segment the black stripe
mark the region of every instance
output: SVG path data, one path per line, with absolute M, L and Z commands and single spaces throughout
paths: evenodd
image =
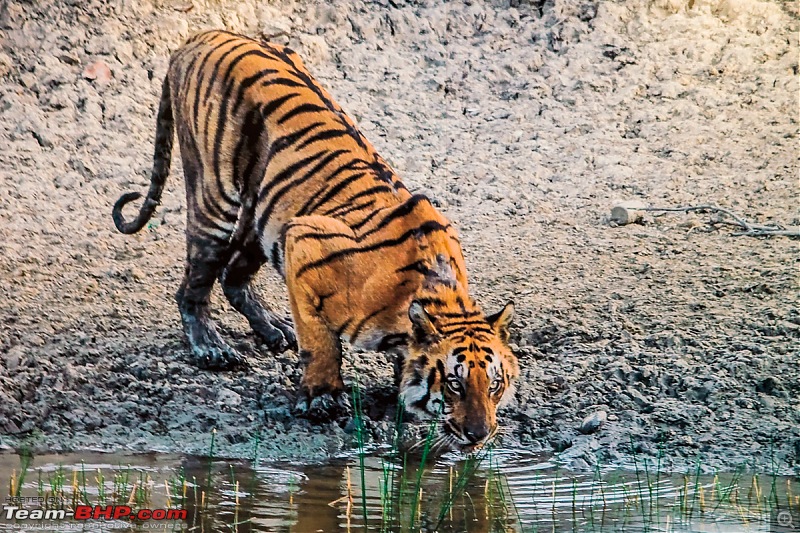
M 439 316 L 443 318 L 468 318 L 480 316 L 482 312 L 476 311 L 468 311 L 470 312 L 446 313 L 439 313 L 438 317 Z
M 325 95 L 322 90 L 311 77 L 300 69 L 289 56 L 285 51 L 279 50 L 273 47 L 267 47 L 282 59 L 293 68 L 293 74 L 303 81 L 309 89 L 315 92 L 319 98 L 331 111 L 340 112 L 340 108 L 329 99 Z M 362 147 L 365 147 L 362 140 L 358 139 L 357 140 Z
M 350 248 L 336 251 L 323 258 L 309 263 L 301 267 L 296 274 L 297 278 L 309 270 L 314 269 L 341 258 L 358 253 L 364 253 L 398 245 L 413 237 L 416 238 L 438 231 L 445 231 L 449 226 L 449 224 L 443 225 L 435 221 L 427 221 L 417 228 L 410 229 L 397 238 L 393 239 L 389 239 L 361 248 Z
M 466 308 L 463 300 L 461 296 L 460 295 L 456 295 L 456 302 L 462 312 L 462 313 L 466 313 Z M 452 260 L 451 263 L 452 265 Z
M 391 306 L 387 304 L 376 310 L 372 312 L 361 320 L 356 326 L 350 338 L 351 343 L 355 341 L 362 329 L 366 324 L 370 320 L 374 318 L 378 315 L 383 312 Z
M 361 172 L 349 176 L 330 189 L 327 193 L 315 202 L 312 206 L 308 208 L 308 211 L 312 212 L 332 199 L 339 193 L 354 182 L 365 176 L 365 173 Z
M 262 50 L 249 50 L 240 54 L 227 65 L 225 73 L 220 81 L 220 85 L 224 87 L 230 84 L 232 85 L 236 83 L 236 79 L 230 79 L 233 72 L 238 64 L 249 57 L 255 56 L 265 59 L 276 59 L 267 55 Z M 240 83 L 240 89 L 237 94 L 236 103 L 234 109 L 238 109 L 238 103 L 246 89 L 254 84 L 264 77 L 272 73 L 278 73 L 279 70 L 267 69 L 247 78 Z M 211 87 L 210 85 L 206 95 L 206 100 L 208 99 Z
M 295 149 L 299 151 L 308 146 L 316 142 L 324 141 L 342 137 L 348 135 L 347 131 L 332 129 L 328 129 L 317 133 L 306 140 L 302 144 Z
M 481 320 L 462 320 L 458 321 L 454 321 L 443 324 L 443 327 L 447 328 L 455 326 L 478 325 L 485 325 L 485 321 Z
M 351 225 L 351 229 L 355 232 L 372 220 L 377 215 L 383 211 L 381 210 L 375 210 L 367 215 L 366 217 L 359 222 Z
M 445 369 L 443 361 L 439 358 L 436 362 L 436 367 L 439 372 L 440 376 L 440 381 L 443 383 L 445 380 Z
M 349 318 L 337 329 L 336 333 L 337 337 L 340 337 L 351 323 L 353 318 Z
M 361 191 L 349 197 L 340 204 L 340 206 L 335 207 L 323 213 L 326 216 L 333 213 L 343 205 L 349 204 L 362 197 L 367 196 L 373 195 L 382 192 L 392 192 L 391 186 L 383 185 L 378 185 Z
M 208 43 L 204 42 L 197 42 L 193 39 L 186 42 L 186 44 L 170 56 L 170 64 L 180 64 L 186 55 L 194 54 L 192 58 L 186 66 L 181 69 L 181 78 L 186 79 L 188 73 L 193 70 L 196 63 L 203 55 L 195 53 L 204 47 Z
M 195 243 L 202 241 L 198 244 L 203 247 L 202 240 L 211 241 L 216 244 L 228 244 L 229 240 L 206 232 L 201 229 L 194 233 L 192 237 Z
M 387 226 L 393 221 L 402 218 L 407 217 L 419 205 L 425 203 L 429 204 L 429 200 L 423 195 L 416 194 L 412 196 L 407 200 L 394 209 L 375 226 L 359 237 L 361 238 L 365 238 L 370 235 L 380 231 Z
M 193 121 L 195 132 L 198 128 L 200 96 L 203 81 L 205 80 L 204 72 L 206 63 L 209 61 L 210 57 L 222 47 L 237 40 L 236 38 L 232 38 L 209 49 L 201 61 L 195 74 L 192 75 L 192 78 L 187 77 L 187 83 L 191 79 L 196 78 L 197 85 L 195 89 L 193 108 Z M 213 83 L 213 79 L 208 82 Z
M 441 333 L 446 334 L 452 334 L 458 332 L 471 331 L 472 333 L 479 332 L 491 333 L 493 331 L 483 327 L 468 326 L 470 325 L 452 327 L 445 325 L 439 328 Z
M 388 350 L 400 346 L 408 344 L 408 334 L 389 334 L 391 335 L 384 336 L 379 343 L 376 350 L 380 352 Z
M 327 155 L 309 171 L 302 176 L 287 183 L 280 189 L 273 194 L 270 199 L 261 216 L 260 222 L 264 222 L 268 219 L 278 200 L 293 188 L 301 184 L 316 175 L 321 169 L 346 152 L 345 150 L 337 150 Z M 262 228 L 261 224 L 257 227 Z
M 340 174 L 349 170 L 355 170 L 357 166 L 364 163 L 358 159 L 354 159 L 339 167 L 325 178 L 326 183 L 330 181 Z M 311 206 L 314 205 L 317 197 L 320 192 L 311 196 L 302 207 L 297 211 L 297 216 L 303 216 L 307 214 L 311 211 Z
M 277 122 L 280 125 L 297 116 L 309 113 L 329 110 L 326 107 L 311 103 L 305 103 L 295 107 L 282 116 Z
M 353 212 L 360 210 L 369 208 L 374 206 L 375 200 L 373 199 L 361 204 L 351 205 L 334 213 L 331 213 L 329 216 L 336 218 L 343 218 L 347 215 Z
M 415 300 L 425 308 L 431 306 L 441 307 L 445 307 L 448 305 L 446 301 L 435 297 L 422 297 Z
M 251 108 L 247 113 L 244 118 L 237 143 L 233 155 L 233 176 L 234 184 L 239 191 L 251 190 L 252 188 L 249 183 L 245 183 L 245 180 L 260 179 L 264 176 L 252 176 L 252 173 L 259 159 L 260 154 L 257 151 L 257 144 L 265 128 L 264 122 L 261 118 L 261 114 L 257 108 Z M 247 163 L 244 171 L 240 171 L 240 163 L 246 152 L 247 158 Z
M 461 433 L 455 426 L 451 421 L 450 419 L 446 419 L 444 422 L 444 426 L 450 431 L 450 434 L 460 438 L 462 437 Z
M 269 75 L 278 73 L 279 71 L 275 69 L 265 69 L 241 81 L 239 85 L 232 113 L 236 114 L 244 99 L 244 95 L 245 91 L 257 83 L 265 77 Z
M 367 148 L 364 138 L 351 122 L 343 110 L 326 96 L 320 86 L 306 73 L 299 69 L 292 59 L 284 52 L 276 51 L 294 70 L 293 74 L 305 82 L 308 87 L 317 94 L 320 99 L 329 109 L 337 114 L 339 121 L 346 129 L 352 138 L 363 148 Z
M 435 382 L 437 369 L 431 368 L 428 375 L 427 380 L 427 387 L 426 394 L 420 399 L 412 403 L 412 405 L 419 409 L 425 409 L 430 398 L 431 394 L 431 388 Z
M 228 121 L 228 106 L 230 102 L 230 96 L 233 90 L 234 82 L 227 83 L 221 102 L 217 117 L 217 124 L 215 133 L 212 153 L 213 171 L 219 193 L 226 202 L 233 204 L 238 204 L 238 202 L 227 194 L 222 180 L 221 169 L 221 159 L 222 143 Z M 233 64 L 237 60 L 245 55 L 243 54 L 238 58 L 230 63 Z M 227 77 L 230 73 L 231 67 L 226 73 Z M 241 138 L 241 131 L 239 133 Z
M 430 269 L 424 260 L 419 260 L 400 268 L 396 269 L 396 272 L 400 273 L 405 272 L 417 272 L 427 276 L 430 272 Z
M 221 79 L 218 77 L 219 71 L 224 61 L 237 50 L 243 47 L 253 44 L 253 43 L 244 41 L 238 44 L 225 51 L 219 59 L 215 63 L 211 74 L 209 83 L 205 90 L 204 101 L 208 101 L 214 85 L 218 80 L 223 84 L 225 83 L 233 67 L 229 66 L 228 71 L 225 76 Z M 236 65 L 232 62 L 234 67 Z
M 320 313 L 323 309 L 325 300 L 336 294 L 333 292 L 322 295 L 318 295 L 319 300 L 318 303 L 314 305 L 314 308 L 317 313 Z
M 268 117 L 290 99 L 300 96 L 300 93 L 291 93 L 277 98 L 262 106 L 261 111 L 264 117 Z
M 311 131 L 320 126 L 325 124 L 322 122 L 315 122 L 310 125 L 279 138 L 275 139 L 271 145 L 268 156 L 269 159 L 273 158 L 275 155 L 296 143 L 303 137 Z
M 206 188 L 202 188 L 205 183 L 200 183 L 201 189 L 201 197 L 202 207 L 205 212 L 212 216 L 223 219 L 227 222 L 231 223 L 235 223 L 238 218 L 238 213 L 231 213 L 217 202 L 211 195 L 205 194 L 208 192 Z M 228 231 L 228 228 L 218 228 L 223 231 Z
M 202 102 L 206 104 L 206 108 L 204 120 L 204 132 L 205 136 L 204 143 L 204 147 L 207 153 L 209 150 L 208 144 L 209 136 L 209 124 L 211 116 L 211 110 L 214 102 L 209 102 L 209 97 L 213 87 L 217 83 L 218 79 L 217 75 L 222 62 L 237 49 L 246 45 L 248 43 L 240 43 L 225 52 L 216 62 L 206 88 L 205 95 Z M 202 87 L 202 81 L 206 78 L 202 78 L 199 82 L 196 91 L 195 99 L 196 110 L 198 109 L 200 94 Z M 221 108 L 222 104 L 227 105 L 224 98 L 219 103 Z M 198 127 L 196 121 L 194 126 Z
M 271 80 L 267 80 L 261 85 L 265 87 L 272 85 L 277 85 L 289 87 L 306 87 L 306 84 L 289 78 L 278 78 Z
M 273 267 L 276 271 L 280 272 L 280 250 L 279 243 L 275 242 L 272 246 L 271 251 L 271 263 Z
M 193 203 L 197 195 L 197 187 L 200 187 L 200 205 L 195 205 L 194 212 L 201 213 L 206 220 L 207 224 L 213 225 L 222 231 L 229 231 L 228 229 L 218 226 L 214 218 L 221 218 L 229 222 L 234 222 L 238 219 L 238 214 L 228 213 L 227 209 L 217 203 L 215 199 L 209 196 L 205 187 L 205 182 L 201 179 L 191 181 L 187 181 L 187 185 L 191 192 L 191 196 Z M 202 178 L 204 171 L 202 167 L 202 161 L 199 149 L 196 143 L 196 139 L 193 135 L 187 134 L 184 140 L 188 146 L 183 146 L 193 154 L 194 161 L 198 162 L 200 167 L 197 172 L 198 177 Z
M 268 183 L 263 187 L 258 196 L 258 202 L 263 201 L 268 195 L 274 185 L 290 177 L 304 167 L 312 163 L 325 155 L 327 151 L 323 150 L 295 162 L 280 172 Z
M 310 232 L 294 237 L 294 242 L 299 242 L 305 240 L 313 240 L 317 241 L 326 240 L 337 238 L 346 238 L 352 240 L 352 235 L 348 233 L 336 232 L 323 234 L 319 233 L 319 229 L 315 227 Z

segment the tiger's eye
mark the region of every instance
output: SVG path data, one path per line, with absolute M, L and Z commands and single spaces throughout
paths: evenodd
M 447 381 L 447 385 L 450 390 L 457 393 L 462 391 L 462 386 L 460 381 L 456 379 L 452 379 Z

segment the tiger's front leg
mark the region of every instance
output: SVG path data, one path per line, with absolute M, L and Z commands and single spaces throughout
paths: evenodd
M 285 230 L 285 273 L 300 357 L 304 367 L 296 409 L 300 415 L 318 421 L 330 420 L 350 416 L 351 408 L 341 375 L 342 351 L 340 336 L 342 328 L 348 324 L 350 311 L 346 304 L 350 302 L 349 293 L 353 288 L 347 280 L 359 276 L 345 252 L 356 245 L 353 232 L 348 226 L 332 218 L 320 216 L 307 216 L 291 219 Z M 336 310 L 329 309 L 335 301 L 339 305 Z

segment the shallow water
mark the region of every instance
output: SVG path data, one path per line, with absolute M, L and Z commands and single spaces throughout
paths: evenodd
M 36 456 L 27 470 L 20 495 L 49 497 L 54 487 L 68 507 L 79 502 L 135 505 L 138 499 L 141 508 L 183 507 L 188 511 L 186 520 L 174 522 L 134 521 L 94 521 L 10 520 L 4 512 L 0 513 L 0 529 L 34 529 L 45 531 L 116 529 L 181 529 L 189 531 L 280 531 L 305 532 L 360 531 L 465 531 L 474 532 L 537 531 L 541 532 L 606 531 L 740 532 L 800 531 L 800 479 L 735 473 L 717 476 L 663 473 L 654 460 L 638 463 L 638 471 L 606 470 L 580 474 L 559 470 L 550 458 L 506 449 L 488 452 L 470 477 L 460 475 L 476 465 L 455 454 L 441 457 L 420 473 L 414 461 L 388 460 L 377 452 L 364 458 L 363 470 L 358 456 L 344 457 L 319 465 L 216 460 L 176 455 L 113 455 L 96 453 Z M 11 484 L 18 486 L 20 456 L 0 454 L 0 481 L 5 497 Z M 780 514 L 784 528 L 777 525 L 778 513 L 791 503 L 793 515 Z M 28 501 L 27 509 L 40 504 Z

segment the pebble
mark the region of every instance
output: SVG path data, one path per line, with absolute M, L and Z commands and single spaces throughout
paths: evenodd
M 0 52 L 0 76 L 3 76 L 10 72 L 13 62 L 11 58 L 7 54 Z
M 99 84 L 106 84 L 112 80 L 112 72 L 106 63 L 102 61 L 96 61 L 86 66 L 82 74 L 84 78 Z

